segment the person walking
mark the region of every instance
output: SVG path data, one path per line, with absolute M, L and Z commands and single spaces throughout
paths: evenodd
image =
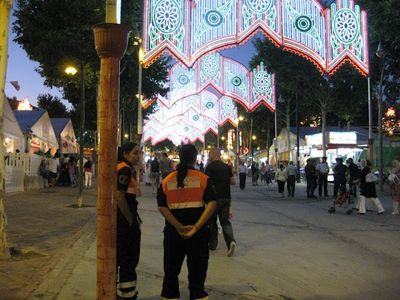
M 399 211 L 400 193 L 400 162 L 397 160 L 393 160 L 392 163 L 392 169 L 390 175 L 388 176 L 388 180 L 389 184 L 390 184 L 392 197 L 393 207 L 392 215 L 399 215 Z
M 334 199 L 337 199 L 338 193 L 339 190 L 341 185 L 347 186 L 346 185 L 346 174 L 348 170 L 347 165 L 346 167 L 343 163 L 343 158 L 339 157 L 337 157 L 335 166 L 333 167 L 334 177 L 334 188 L 333 195 Z
M 152 188 L 152 193 L 155 194 L 160 184 L 160 162 L 157 157 L 158 156 L 154 155 L 153 159 L 150 164 L 150 177 Z
M 84 166 L 84 170 L 85 180 L 84 185 L 86 189 L 90 189 L 92 185 L 93 167 L 92 163 L 90 159 L 89 159 L 85 162 Z
M 310 198 L 316 198 L 316 196 L 314 194 L 316 187 L 316 178 L 317 178 L 315 165 L 311 159 L 307 159 L 307 163 L 304 170 L 305 172 L 306 180 L 307 184 L 306 188 L 307 192 L 307 197 Z
M 162 179 L 164 179 L 173 169 L 173 163 L 171 159 L 170 160 L 166 152 L 163 152 L 162 154 L 162 158 L 160 162 L 160 170 Z
M 347 161 L 348 165 L 348 169 L 350 177 L 349 180 L 349 194 L 350 198 L 352 196 L 354 200 L 355 199 L 357 195 L 357 183 L 360 175 L 360 171 L 357 165 L 354 163 L 352 158 L 349 158 Z
M 328 180 L 329 166 L 327 162 L 327 157 L 325 156 L 323 157 L 322 158 L 322 162 L 318 163 L 316 167 L 316 169 L 318 177 L 318 192 L 320 197 L 322 197 L 322 191 L 324 192 L 324 196 L 327 197 L 328 196 L 328 192 L 327 188 L 328 184 Z
M 232 226 L 230 220 L 231 197 L 230 184 L 232 183 L 233 177 L 232 169 L 228 165 L 221 161 L 220 153 L 220 149 L 212 149 L 209 154 L 210 161 L 205 170 L 206 175 L 209 177 L 216 191 L 216 202 L 217 208 L 210 220 L 210 235 L 209 250 L 216 250 L 218 243 L 218 230 L 217 219 L 218 217 L 222 230 L 224 239 L 228 250 L 227 253 L 228 256 L 233 256 L 235 251 L 236 243 L 234 238 Z
M 295 166 L 294 165 L 293 161 L 290 161 L 288 166 L 286 168 L 287 181 L 288 197 L 294 197 L 295 190 L 295 186 L 297 174 L 297 167 Z
M 378 214 L 383 214 L 385 210 L 384 209 L 380 201 L 377 196 L 376 189 L 376 183 L 379 179 L 372 173 L 371 166 L 371 162 L 368 160 L 362 160 L 361 163 L 362 168 L 360 175 L 360 187 L 359 206 L 359 210 L 358 214 L 363 215 L 366 213 L 366 200 L 369 199 L 372 201 L 377 208 Z
M 238 168 L 239 177 L 240 189 L 243 191 L 246 185 L 247 170 L 247 166 L 244 163 L 244 162 L 240 160 Z
M 211 182 L 207 175 L 193 168 L 198 154 L 195 145 L 187 144 L 182 146 L 179 152 L 180 161 L 176 171 L 171 172 L 162 182 L 157 194 L 158 209 L 166 220 L 164 231 L 164 274 L 161 299 L 180 299 L 179 282 L 179 275 L 185 255 L 187 258 L 190 299 L 209 299 L 204 287 L 208 267 L 209 251 L 208 245 L 210 232 L 206 223 L 215 211 L 216 205 L 216 195 Z
M 136 144 L 132 142 L 127 142 L 122 149 L 122 157 L 117 165 L 117 191 L 116 195 L 117 207 L 117 276 L 117 299 L 128 299 L 132 300 L 137 299 L 138 292 L 136 288 L 137 278 L 136 268 L 138 264 L 140 255 L 140 242 L 141 238 L 140 219 L 137 208 L 138 204 L 136 196 L 140 194 L 140 183 L 137 181 L 135 168 L 141 161 L 142 152 L 140 147 Z
M 281 195 L 282 198 L 284 198 L 284 189 L 285 183 L 287 179 L 287 174 L 283 164 L 280 164 L 280 165 L 277 171 L 276 172 L 275 176 L 278 186 L 278 190 Z

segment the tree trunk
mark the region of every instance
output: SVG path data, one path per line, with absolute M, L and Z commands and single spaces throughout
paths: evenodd
M 10 12 L 13 2 L 12 0 L 0 0 L 0 141 L 2 142 L 4 138 L 3 135 L 3 124 L 4 102 L 6 100 L 4 91 L 5 87 L 5 79 L 7 67 L 9 22 Z M 4 147 L 0 144 L 0 257 L 6 257 L 10 256 L 9 251 L 7 244 L 6 233 L 6 215 L 4 205 L 4 201 L 3 197 L 4 193 L 3 189 L 4 185 Z
M 322 138 L 322 144 L 323 156 L 326 156 L 327 144 L 326 127 L 326 114 L 327 114 L 326 110 L 326 106 L 322 106 L 321 109 L 321 114 Z
M 290 138 L 290 100 L 286 100 L 286 124 L 287 136 L 288 154 L 288 161 L 292 161 L 291 143 Z
M 271 128 L 270 123 L 271 122 L 267 121 L 267 126 L 266 128 L 267 134 L 266 138 L 267 152 L 268 163 L 270 163 L 269 156 L 270 158 L 270 150 L 271 142 L 270 144 L 271 136 L 270 132 Z

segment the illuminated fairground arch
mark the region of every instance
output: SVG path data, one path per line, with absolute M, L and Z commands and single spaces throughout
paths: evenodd
M 144 21 L 143 28 L 146 28 L 143 35 L 144 49 L 144 65 L 148 66 L 161 55 L 164 51 L 168 52 L 188 67 L 193 66 L 195 62 L 205 54 L 246 42 L 254 34 L 258 31 L 263 32 L 272 42 L 286 50 L 293 52 L 310 60 L 324 73 L 331 74 L 345 62 L 350 62 L 363 76 L 369 73 L 368 60 L 367 16 L 353 0 L 337 0 L 328 8 L 324 8 L 318 0 L 144 0 Z
M 251 111 L 255 110 L 259 105 L 263 104 L 272 111 L 275 111 L 275 82 L 274 75 L 269 73 L 263 63 L 258 66 L 251 72 L 242 64 L 234 60 L 225 57 L 216 52 L 205 56 L 200 59 L 192 69 L 180 64 L 176 64 L 170 69 L 169 76 L 169 94 L 165 97 L 159 97 L 160 101 L 167 106 L 172 106 L 176 102 L 191 95 L 199 94 L 211 87 L 221 95 L 231 98 L 240 103 L 246 110 Z M 146 107 L 151 103 L 146 102 Z
M 211 131 L 216 135 L 218 132 L 218 127 L 223 125 L 229 121 L 233 126 L 237 126 L 237 109 L 232 99 L 225 96 L 219 98 L 214 94 L 206 90 L 198 94 L 190 95 L 175 102 L 171 105 L 163 103 L 162 99 L 158 100 L 156 106 L 156 112 L 150 115 L 144 126 L 144 142 L 151 141 L 153 145 L 167 139 L 183 142 L 188 141 L 204 141 L 204 135 Z

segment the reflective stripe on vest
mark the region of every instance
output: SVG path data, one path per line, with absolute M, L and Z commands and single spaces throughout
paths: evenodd
M 189 169 L 186 177 L 184 181 L 184 188 L 177 188 L 177 171 L 172 172 L 164 179 L 162 183 L 162 187 L 167 199 L 167 204 L 170 209 L 200 208 L 205 206 L 203 199 L 204 192 L 207 186 L 208 176 L 201 172 L 196 170 Z
M 131 172 L 131 177 L 130 181 L 128 185 L 127 193 L 132 194 L 136 194 L 138 190 L 138 186 L 137 186 L 135 177 L 133 171 L 132 167 L 125 162 L 119 162 L 117 165 L 117 173 L 122 169 L 126 167 L 130 168 Z

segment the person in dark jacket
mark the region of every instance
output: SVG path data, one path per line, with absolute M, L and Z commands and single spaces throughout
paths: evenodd
M 217 217 L 219 219 L 222 229 L 224 239 L 228 250 L 227 255 L 229 256 L 233 256 L 235 251 L 236 243 L 234 238 L 232 226 L 230 221 L 231 197 L 230 185 L 233 177 L 232 169 L 228 165 L 221 161 L 220 153 L 220 149 L 212 149 L 209 154 L 210 161 L 205 170 L 206 175 L 209 177 L 216 191 L 217 208 L 210 220 L 210 239 L 209 246 L 210 250 L 216 250 L 218 243 L 218 236 Z
M 369 199 L 373 202 L 377 209 L 378 214 L 383 214 L 385 210 L 384 209 L 380 201 L 377 196 L 376 189 L 376 183 L 378 179 L 372 172 L 371 167 L 371 162 L 368 160 L 362 160 L 361 163 L 362 169 L 360 175 L 360 188 L 359 205 L 359 210 L 358 214 L 363 215 L 366 213 L 366 200 Z
M 357 182 L 359 178 L 360 174 L 360 171 L 357 165 L 354 163 L 352 158 L 347 159 L 349 174 L 350 175 L 349 184 L 350 196 L 352 196 L 355 198 L 357 194 Z
M 305 173 L 307 184 L 307 197 L 310 198 L 316 198 L 316 196 L 314 194 L 315 190 L 317 186 L 316 182 L 317 176 L 315 165 L 314 166 L 313 160 L 309 159 L 307 159 L 307 163 L 305 167 Z
M 343 159 L 341 157 L 337 157 L 336 160 L 336 164 L 333 168 L 334 176 L 334 187 L 333 196 L 335 200 L 337 198 L 340 187 L 342 185 L 346 186 L 346 174 L 348 170 L 347 165 L 346 167 L 343 163 Z
M 135 167 L 141 160 L 142 152 L 140 147 L 134 143 L 128 142 L 122 147 L 122 154 L 119 149 L 119 156 L 117 168 L 117 191 L 116 195 L 117 207 L 117 270 L 118 274 L 117 289 L 117 299 L 127 299 L 132 300 L 137 299 L 137 293 L 136 286 L 137 274 L 135 270 L 139 262 L 141 233 L 140 226 L 140 220 L 137 209 L 138 203 L 135 196 L 140 193 L 140 184 L 136 178 Z
M 189 283 L 190 299 L 209 299 L 204 287 L 208 267 L 209 251 L 208 245 L 210 233 L 207 224 L 208 219 L 213 215 L 216 207 L 216 197 L 214 189 L 208 176 L 194 168 L 198 152 L 193 144 L 187 144 L 182 146 L 179 152 L 180 161 L 176 171 L 171 172 L 162 182 L 157 195 L 158 209 L 166 220 L 164 231 L 164 275 L 161 299 L 180 299 L 179 282 L 179 275 L 185 256 L 187 257 L 188 277 Z

